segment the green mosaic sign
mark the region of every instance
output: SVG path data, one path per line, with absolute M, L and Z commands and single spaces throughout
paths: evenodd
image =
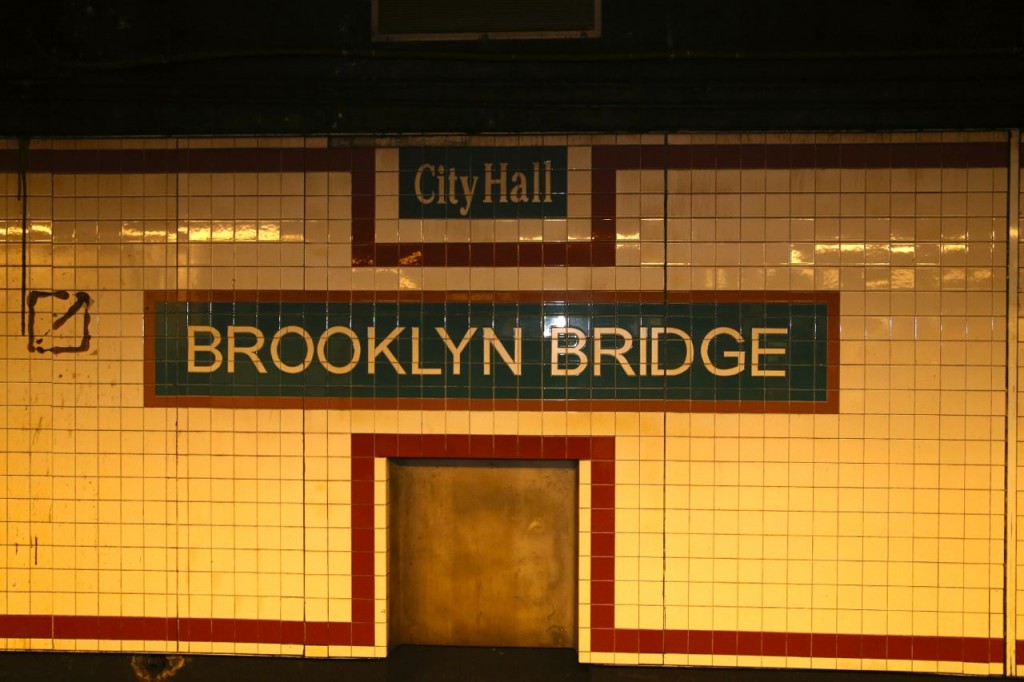
M 266 397 L 381 399 L 410 398 L 430 400 L 463 399 L 487 401 L 656 401 L 823 404 L 833 400 L 836 386 L 829 384 L 833 300 L 786 301 L 600 302 L 465 302 L 183 301 L 159 300 L 152 306 L 153 396 L 249 398 Z

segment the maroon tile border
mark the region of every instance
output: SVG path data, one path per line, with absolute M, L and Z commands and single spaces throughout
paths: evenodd
M 917 660 L 992 663 L 1003 662 L 1003 640 L 998 638 L 940 637 L 705 630 L 641 630 L 617 628 L 614 623 L 615 543 L 615 437 L 479 435 L 354 434 L 352 438 L 352 455 L 386 458 L 517 459 L 547 459 L 591 461 L 591 650 L 599 652 L 699 654 Z
M 717 630 L 643 630 L 616 628 L 614 619 L 615 547 L 614 449 L 603 449 L 592 457 L 591 526 L 591 650 L 598 652 L 677 654 L 719 654 L 726 655 L 917 660 L 998 663 L 1004 661 L 1003 640 L 999 638 L 946 637 L 915 637 L 909 636 L 735 631 Z
M 180 301 L 311 302 L 454 302 L 507 303 L 570 302 L 628 303 L 637 302 L 792 302 L 822 301 L 831 304 L 838 303 L 839 291 L 766 290 L 696 290 L 692 291 L 632 290 L 550 290 L 544 291 L 510 290 L 489 291 L 479 290 L 317 290 L 169 289 L 165 290 L 146 290 L 144 294 L 147 307 L 158 301 Z
M 27 155 L 27 171 L 60 174 L 224 173 L 229 172 L 373 172 L 374 148 L 364 147 L 298 148 L 252 148 L 125 149 L 72 150 L 30 149 Z M 19 167 L 19 150 L 0 150 L 0 172 L 17 172 Z M 357 193 L 354 185 L 353 194 Z
M 706 169 L 870 168 L 983 167 L 1005 166 L 1008 160 L 1007 145 L 1000 142 L 971 142 L 965 143 L 704 144 L 690 145 L 640 145 L 596 146 L 592 148 L 591 193 L 591 234 L 588 242 L 460 244 L 426 243 L 374 243 L 372 239 L 365 241 L 353 240 L 353 264 L 378 267 L 419 266 L 446 267 L 614 266 L 616 262 L 616 172 L 620 170 Z
M 259 643 L 310 645 L 353 645 L 352 623 L 337 623 L 209 618 L 176 618 L 112 616 L 28 615 L 0 615 L 0 638 L 124 640 L 197 642 Z
M 593 147 L 591 167 L 596 170 L 675 169 L 898 168 L 951 168 L 1004 167 L 1009 159 L 1007 141 L 984 142 L 786 143 L 737 143 L 677 145 L 597 145 Z M 206 172 L 318 172 L 331 171 L 374 172 L 376 147 L 228 147 L 224 148 L 128 149 L 30 149 L 27 155 L 27 172 L 110 174 Z M 20 168 L 18 149 L 0 149 L 0 172 L 17 172 Z M 606 175 L 601 175 L 602 180 L 593 182 L 591 187 L 599 193 L 615 192 Z
M 594 146 L 592 153 L 592 167 L 595 171 L 665 169 L 785 169 L 816 168 L 860 169 L 879 168 L 951 168 L 1006 167 L 1009 158 L 1007 142 L 856 143 L 726 144 Z M 600 184 L 595 180 L 592 187 L 605 193 L 614 188 L 604 173 Z
M 620 170 L 655 169 L 715 169 L 1005 167 L 1010 159 L 1006 142 L 929 142 L 925 143 L 712 144 L 677 145 L 601 145 L 592 147 L 591 194 L 591 233 L 588 240 L 576 242 L 409 243 L 378 243 L 375 236 L 376 164 L 374 147 L 288 148 L 221 148 L 133 150 L 30 150 L 27 157 L 28 172 L 81 173 L 263 172 L 282 171 L 343 171 L 352 172 L 352 265 L 358 267 L 424 266 L 429 267 L 585 267 L 616 265 L 616 172 Z M 13 172 L 19 169 L 19 150 L 0 150 L 0 171 Z
M 715 630 L 642 630 L 615 629 L 601 631 L 602 648 L 593 647 L 595 651 L 639 653 L 826 658 L 916 660 L 973 663 L 1000 663 L 1004 661 L 1003 640 L 998 638 L 930 636 L 764 632 Z
M 583 461 L 614 458 L 614 437 L 506 435 L 404 434 L 352 434 L 352 450 L 363 455 L 379 458 L 409 458 L 549 460 L 562 460 Z
M 289 621 L 98 616 L 0 615 L 0 637 L 10 638 L 249 642 L 319 645 L 331 644 L 371 646 L 375 644 L 373 559 L 376 552 L 374 518 L 374 458 L 522 459 L 591 461 L 591 651 L 600 652 L 733 655 L 916 660 L 988 663 L 1004 662 L 1003 639 L 997 638 L 700 630 L 644 630 L 616 628 L 614 615 L 615 549 L 615 438 L 577 436 L 366 434 L 351 435 L 352 521 L 352 623 L 308 623 Z M 1017 653 L 1024 653 L 1024 642 L 1017 642 Z
M 741 302 L 746 301 L 789 302 L 822 301 L 829 305 L 827 400 L 818 402 L 798 401 L 715 400 L 560 400 L 522 399 L 287 397 L 261 396 L 164 396 L 156 394 L 156 364 L 155 331 L 144 335 L 144 405 L 148 407 L 186 407 L 235 409 L 442 410 L 519 411 L 750 413 L 806 413 L 834 414 L 839 412 L 840 346 L 839 327 L 840 292 L 774 291 L 609 291 L 577 291 L 565 292 L 543 291 L 346 291 L 262 290 L 151 290 L 144 293 L 144 329 L 156 330 L 156 303 L 160 301 L 194 301 L 373 302 L 415 301 L 434 302 L 452 301 L 507 302 L 571 301 L 615 302 L 660 301 L 678 302 L 701 301 Z
M 971 142 L 967 143 L 859 143 L 791 144 L 721 144 L 596 146 L 592 148 L 591 199 L 592 242 L 614 244 L 617 203 L 616 172 L 622 170 L 674 170 L 834 168 L 851 169 L 866 168 L 1005 167 L 1009 158 L 1007 145 L 1003 142 Z M 614 265 L 614 250 L 612 262 L 601 265 Z
M 590 267 L 615 265 L 614 223 L 611 239 L 592 236 L 589 242 L 538 242 L 446 243 L 380 243 L 352 240 L 352 266 L 381 267 L 417 266 L 422 267 L 560 267 L 565 266 Z
M 281 621 L 260 619 L 50 615 L 22 615 L 0 614 L 0 638 L 123 640 L 250 643 L 320 646 L 373 646 L 375 641 L 374 604 L 374 575 L 373 466 L 372 455 L 354 450 L 352 457 L 352 565 L 351 570 L 352 622 Z

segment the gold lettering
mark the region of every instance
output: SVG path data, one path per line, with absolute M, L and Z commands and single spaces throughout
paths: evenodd
M 231 326 L 227 330 L 227 373 L 235 373 L 235 360 L 236 354 L 240 353 L 248 357 L 255 367 L 259 374 L 265 374 L 267 371 L 257 353 L 264 345 L 265 339 L 263 332 L 258 328 L 253 326 Z M 248 347 L 237 347 L 236 336 L 238 332 L 254 335 L 254 343 Z
M 489 162 L 484 162 L 484 180 L 485 184 L 484 203 L 493 203 L 493 189 L 498 186 L 499 192 L 499 203 L 508 203 L 507 190 L 507 163 L 502 161 L 499 165 L 499 176 L 496 180 L 492 173 L 493 164 Z
M 196 325 L 189 325 L 188 330 L 187 350 L 188 354 L 187 367 L 189 373 L 211 373 L 219 370 L 224 357 L 218 347 L 222 337 L 219 331 L 212 326 Z M 209 365 L 197 365 L 195 361 L 196 352 L 204 352 L 213 355 L 213 362 Z M 211 338 L 210 344 L 199 344 L 196 338 L 197 333 L 209 334 Z
M 751 376 L 784 377 L 787 372 L 783 369 L 770 370 L 761 368 L 760 362 L 761 356 L 774 355 L 785 355 L 787 349 L 779 347 L 762 347 L 761 337 L 768 334 L 779 335 L 788 335 L 788 328 L 765 328 L 755 327 L 750 330 L 752 335 L 751 346 Z
M 434 173 L 434 166 L 428 163 L 424 163 L 419 166 L 414 178 L 414 187 L 417 199 L 421 204 L 428 205 L 434 202 L 435 198 L 434 191 L 427 194 L 424 193 L 422 184 L 424 171 L 430 174 Z
M 425 368 L 420 366 L 421 353 L 420 338 L 420 327 L 411 327 L 412 339 L 411 373 L 414 375 L 441 375 L 441 368 L 436 367 L 432 368 Z
M 457 195 L 458 184 L 456 172 L 455 168 L 451 167 L 448 171 L 448 180 L 447 184 L 448 190 L 448 198 L 450 205 L 455 206 L 459 203 Z
M 529 191 L 527 177 L 525 173 L 516 171 L 512 175 L 512 188 L 510 192 L 511 203 L 524 203 L 529 201 Z
M 672 327 L 656 327 L 651 329 L 651 367 L 650 372 L 651 376 L 676 376 L 685 372 L 691 367 L 694 353 L 692 338 L 683 330 Z M 685 355 L 681 364 L 673 368 L 660 368 L 660 348 L 659 339 L 662 334 L 675 336 L 682 339 L 685 345 Z
M 704 338 L 701 344 L 701 357 L 708 371 L 715 376 L 734 376 L 742 372 L 745 366 L 745 352 L 741 350 L 725 351 L 721 354 L 725 357 L 736 359 L 737 363 L 733 368 L 718 368 L 712 361 L 709 354 L 710 343 L 719 335 L 727 336 L 739 343 L 745 342 L 742 336 L 737 330 L 725 327 L 718 327 L 711 330 Z
M 377 355 L 384 355 L 395 370 L 397 374 L 402 375 L 406 374 L 404 369 L 389 348 L 389 344 L 397 338 L 405 328 L 401 327 L 394 328 L 390 334 L 379 344 L 376 341 L 376 331 L 374 327 L 369 327 L 367 331 L 367 340 L 368 362 L 367 370 L 369 374 L 375 374 L 376 361 Z
M 345 374 L 351 372 L 357 364 L 361 356 L 361 344 L 356 334 L 352 329 L 342 326 L 333 326 L 327 328 L 318 340 L 316 350 L 320 364 L 331 374 Z M 327 357 L 327 344 L 330 338 L 338 333 L 349 338 L 352 344 L 352 356 L 347 364 L 340 366 L 332 364 Z
M 272 338 L 270 348 L 271 360 L 280 371 L 291 374 L 296 374 L 306 370 L 311 363 L 314 353 L 314 343 L 308 332 L 300 326 L 290 325 L 278 330 Z M 305 343 L 306 351 L 303 361 L 296 365 L 288 365 L 284 363 L 280 355 L 280 345 L 283 337 L 289 334 L 299 335 Z
M 576 376 L 580 374 L 586 369 L 588 362 L 587 358 L 583 351 L 586 345 L 586 337 L 582 330 L 572 327 L 551 327 L 550 361 L 552 376 Z M 568 367 L 564 368 L 559 367 L 559 357 L 571 355 L 577 359 L 579 364 L 575 367 Z M 560 346 L 559 341 L 564 337 L 573 337 L 576 342 L 574 346 Z
M 514 358 L 509 352 L 497 336 L 492 328 L 487 327 L 483 329 L 484 349 L 483 365 L 485 377 L 491 375 L 491 360 L 492 350 L 496 351 L 510 369 L 515 376 L 521 376 L 522 370 L 522 330 L 519 326 L 514 328 Z
M 602 368 L 601 357 L 606 356 L 613 358 L 622 368 L 626 376 L 635 376 L 635 372 L 629 364 L 625 354 L 633 347 L 633 340 L 631 335 L 627 330 L 617 327 L 596 327 L 594 331 L 594 376 L 600 376 Z M 606 335 L 617 336 L 623 340 L 622 345 L 612 348 L 603 348 L 602 341 Z
M 479 180 L 478 176 L 470 176 L 466 175 L 459 178 L 463 191 L 463 195 L 465 199 L 465 205 L 459 209 L 460 215 L 467 216 L 471 210 L 471 206 L 475 196 L 475 190 Z
M 470 326 L 467 331 L 457 346 L 453 341 L 443 327 L 436 327 L 435 329 L 452 356 L 452 374 L 456 376 L 461 375 L 461 354 L 478 328 Z
M 641 327 L 639 331 L 639 339 L 640 343 L 639 348 L 639 376 L 647 376 L 648 370 L 648 348 L 647 344 L 648 334 L 648 327 Z

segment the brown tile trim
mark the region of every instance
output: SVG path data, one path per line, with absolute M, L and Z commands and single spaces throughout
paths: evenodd
M 314 645 L 373 645 L 375 641 L 375 585 L 374 458 L 400 457 L 568 459 L 591 460 L 591 650 L 602 652 L 707 654 L 997 663 L 1003 662 L 1003 640 L 995 638 L 708 630 L 639 630 L 614 627 L 615 540 L 615 437 L 489 435 L 351 434 L 353 567 L 352 622 L 322 623 L 259 620 L 104 616 L 0 615 L 0 637 L 54 639 L 253 642 Z
M 558 242 L 424 243 L 375 243 L 367 241 L 352 242 L 353 265 L 367 267 L 566 267 L 615 266 L 615 242 L 597 243 L 595 236 L 588 242 Z M 614 224 L 611 235 L 614 239 Z
M 352 254 L 352 265 L 357 267 L 356 254 L 356 244 L 371 243 L 375 240 L 376 175 L 376 154 L 373 148 L 353 149 L 353 168 L 351 184 L 352 197 L 351 202 L 352 238 L 353 249 Z
M 831 310 L 839 310 L 840 292 L 836 291 L 801 291 L 779 290 L 721 290 L 715 291 L 703 290 L 701 291 L 669 291 L 662 295 L 667 302 L 772 302 L 776 303 L 799 302 L 818 302 L 827 303 Z
M 375 642 L 374 505 L 374 473 L 372 457 L 353 448 L 351 484 L 352 512 L 352 564 L 351 568 L 352 620 L 348 622 L 282 621 L 281 620 L 171 617 L 44 615 L 24 615 L 0 614 L 0 638 L 123 640 L 255 643 L 318 646 L 373 646 Z
M 601 171 L 601 179 L 592 183 L 594 193 L 613 194 L 614 183 L 606 173 L 621 170 L 655 170 L 667 168 L 671 170 L 801 169 L 938 168 L 992 168 L 1005 167 L 1009 157 L 1006 142 L 930 142 L 926 143 L 833 143 L 811 144 L 729 144 L 595 146 L 592 150 L 592 166 L 594 173 Z
M 874 143 L 794 144 L 728 144 L 596 146 L 592 148 L 591 195 L 592 240 L 596 244 L 606 242 L 614 245 L 617 207 L 616 172 L 622 170 L 685 170 L 834 168 L 851 169 L 884 168 L 939 168 L 1005 167 L 1008 161 L 1008 148 L 1003 142 L 970 142 L 966 143 Z
M 715 630 L 655 630 L 611 629 L 603 631 L 596 639 L 602 647 L 598 650 L 592 633 L 592 644 L 595 650 L 628 653 L 678 653 L 703 655 L 764 656 L 836 659 L 908 660 L 983 663 L 1003 663 L 1003 640 L 999 638 L 967 637 L 774 632 Z
M 28 172 L 67 174 L 217 173 L 242 172 L 349 172 L 372 175 L 374 148 L 255 148 L 237 148 L 98 150 L 73 150 L 31 149 L 28 153 Z M 18 150 L 0 150 L 0 172 L 15 172 L 19 169 Z M 352 194 L 357 193 L 355 180 Z
M 915 660 L 996 663 L 1003 662 L 1003 640 L 999 638 L 967 637 L 942 637 L 887 635 L 717 630 L 642 630 L 615 627 L 615 472 L 614 451 L 594 455 L 591 467 L 591 545 L 590 570 L 591 650 L 598 652 L 673 654 L 775 656 L 893 660 Z
M 693 291 L 629 290 L 602 291 L 590 290 L 510 291 L 506 290 L 486 291 L 450 290 L 446 291 L 424 290 L 285 290 L 190 290 L 176 289 L 172 290 L 147 290 L 144 294 L 146 311 L 160 301 L 231 302 L 451 302 L 506 303 L 573 302 L 617 303 L 644 302 L 652 303 L 721 302 L 822 302 L 839 311 L 840 291 L 742 290 Z
M 827 347 L 827 375 L 826 384 L 829 388 L 826 403 L 819 403 L 815 413 L 839 414 L 839 394 L 841 361 L 840 346 L 840 296 L 838 292 L 822 292 L 823 300 L 829 304 Z
M 549 436 L 505 434 L 429 434 L 360 433 L 352 435 L 352 450 L 377 458 L 484 459 L 562 460 L 590 460 L 614 451 L 614 437 L 568 436 Z
M 597 246 L 587 242 L 457 244 L 435 243 L 377 243 L 375 235 L 376 163 L 374 148 L 329 147 L 325 148 L 234 148 L 123 150 L 69 150 L 35 149 L 29 151 L 28 172 L 114 174 L 159 173 L 291 172 L 350 172 L 352 176 L 352 266 L 359 267 L 425 266 L 430 267 L 522 267 L 615 265 L 614 243 Z M 17 150 L 0 150 L 0 172 L 18 172 L 19 160 Z
M 29 172 L 78 173 L 285 172 L 347 171 L 352 173 L 352 266 L 361 267 L 608 267 L 616 265 L 616 171 L 639 169 L 714 169 L 999 167 L 1007 164 L 1008 154 L 1005 142 L 954 142 L 946 143 L 705 144 L 593 146 L 592 151 L 591 194 L 591 233 L 588 241 L 571 242 L 415 243 L 377 243 L 375 235 L 376 163 L 374 147 L 171 149 L 147 150 L 30 150 L 28 157 Z M 18 171 L 18 150 L 0 150 L 0 172 Z
M 157 334 L 156 311 L 156 302 L 163 300 L 175 300 L 166 295 L 183 292 L 145 291 L 144 295 L 143 330 L 143 405 L 149 407 L 172 407 L 174 405 L 160 404 L 159 398 L 156 394 L 156 338 Z
M 952 168 L 1005 167 L 1009 156 L 1006 142 L 983 142 L 764 144 L 622 145 L 599 145 L 592 147 L 592 170 L 679 169 L 890 168 Z M 29 149 L 28 172 L 61 174 L 76 173 L 106 174 L 219 172 L 309 172 L 346 171 L 364 174 L 375 170 L 375 147 L 286 148 L 234 147 L 230 148 L 87 150 Z M 615 194 L 614 176 L 599 174 L 592 183 L 592 193 L 602 195 Z M 0 150 L 0 172 L 16 172 L 19 168 L 17 149 Z M 353 185 L 353 194 L 360 194 L 373 187 L 373 180 L 365 179 Z
M 352 622 L 309 622 L 249 619 L 54 615 L 24 615 L 2 614 L 0 618 L 0 638 L 53 639 L 80 639 L 120 641 L 129 640 L 153 641 L 255 643 L 291 645 L 327 646 L 331 645 L 348 646 L 355 644 Z
M 374 491 L 375 482 L 374 459 L 396 457 L 432 457 L 466 459 L 550 459 L 558 460 L 613 459 L 615 442 L 614 437 L 490 435 L 355 433 L 350 436 L 352 464 L 352 533 L 353 565 L 358 555 L 367 557 L 365 576 L 353 575 L 352 596 L 352 644 L 373 645 L 376 591 L 373 570 L 376 551 L 374 513 L 376 501 Z
M 622 412 L 669 413 L 830 414 L 838 414 L 838 391 L 829 391 L 827 400 L 822 402 L 754 401 L 719 400 L 715 401 L 667 400 L 585 400 L 495 399 L 374 398 L 217 396 L 157 396 L 151 383 L 147 383 L 143 402 L 146 407 L 230 409 L 252 409 L 422 411 L 449 410 L 512 412 Z
M 588 242 L 503 243 L 477 244 L 411 243 L 375 243 L 372 232 L 372 218 L 362 218 L 368 227 L 352 240 L 353 265 L 371 267 L 610 267 L 616 264 L 616 218 L 617 200 L 616 171 L 635 169 L 716 169 L 865 168 L 996 167 L 1005 166 L 1008 156 L 1006 145 L 1000 142 L 967 142 L 963 143 L 887 143 L 674 145 L 670 146 L 643 145 L 595 146 L 592 150 L 591 195 L 591 234 Z M 357 209 L 353 205 L 353 220 L 357 220 Z

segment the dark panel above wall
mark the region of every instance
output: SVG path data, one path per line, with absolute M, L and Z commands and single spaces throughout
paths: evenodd
M 600 0 L 560 0 L 554 3 L 547 0 L 475 0 L 467 3 L 462 0 L 373 0 L 374 40 L 436 40 L 443 39 L 520 38 L 527 39 L 597 37 L 600 32 Z
M 742 0 L 648 3 L 604 0 L 601 37 L 584 39 L 373 42 L 371 2 L 301 4 L 255 0 L 242 12 L 219 3 L 140 3 L 127 1 L 53 0 L 19 4 L 7 12 L 4 59 L 0 61 L 0 83 L 5 103 L 0 110 L 0 135 L 234 134 L 317 134 L 451 132 L 991 128 L 1024 126 L 1024 3 L 867 0 L 846 6 L 809 0 L 775 3 Z

